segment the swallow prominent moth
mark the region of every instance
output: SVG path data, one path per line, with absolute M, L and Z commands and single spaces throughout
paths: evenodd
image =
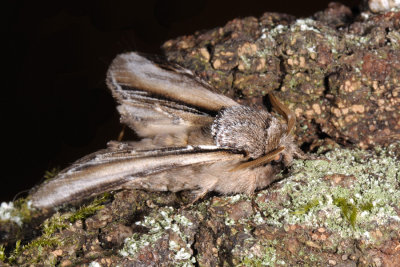
M 212 190 L 223 194 L 242 193 L 252 194 L 257 189 L 264 188 L 274 181 L 276 173 L 292 163 L 293 157 L 302 157 L 302 153 L 295 144 L 291 132 L 295 124 L 295 115 L 272 94 L 268 95 L 273 108 L 285 118 L 283 122 L 266 110 L 241 105 L 230 98 L 218 93 L 209 85 L 196 77 L 188 70 L 175 66 L 158 63 L 137 53 L 132 52 L 119 55 L 113 61 L 107 73 L 107 84 L 118 104 L 117 109 L 121 116 L 121 122 L 134 130 L 142 139 L 136 142 L 110 142 L 107 148 L 89 155 L 77 161 L 50 180 L 38 187 L 31 197 L 34 207 L 47 208 L 84 199 L 107 191 L 123 189 L 141 189 L 153 191 L 176 191 L 191 190 L 197 200 Z

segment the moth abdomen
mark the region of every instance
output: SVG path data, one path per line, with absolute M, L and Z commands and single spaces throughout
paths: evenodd
M 79 200 L 107 191 L 129 188 L 157 191 L 171 191 L 192 190 L 198 198 L 210 191 L 216 191 L 223 194 L 242 193 L 250 193 L 267 186 L 276 179 L 275 174 L 284 167 L 291 164 L 293 157 L 301 155 L 290 134 L 295 124 L 294 114 L 270 93 L 271 106 L 286 119 L 286 123 L 282 123 L 268 111 L 241 105 L 228 97 L 217 93 L 204 83 L 191 76 L 190 72 L 182 69 L 164 68 L 137 53 L 127 53 L 118 56 L 112 63 L 107 74 L 107 84 L 119 105 L 118 110 L 121 116 L 121 121 L 131 128 L 143 139 L 138 142 L 114 142 L 106 149 L 83 158 L 32 193 L 32 202 L 35 207 L 53 207 L 61 204 Z

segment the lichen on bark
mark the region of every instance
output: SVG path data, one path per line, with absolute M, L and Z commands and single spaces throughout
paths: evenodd
M 192 70 L 220 91 L 242 103 L 262 104 L 264 95 L 273 90 L 295 113 L 298 120 L 295 135 L 302 148 L 317 153 L 319 160 L 296 160 L 292 166 L 280 174 L 281 180 L 251 196 L 243 195 L 221 196 L 212 194 L 197 203 L 186 208 L 182 208 L 187 201 L 187 193 L 149 192 L 137 190 L 124 190 L 86 202 L 80 209 L 66 205 L 53 214 L 32 210 L 28 201 L 4 204 L 0 210 L 0 260 L 4 265 L 117 266 L 229 266 L 233 265 L 250 266 L 324 265 L 359 266 L 400 264 L 400 144 L 399 140 L 400 128 L 400 86 L 400 11 L 375 14 L 367 12 L 355 16 L 349 8 L 337 3 L 309 18 L 299 19 L 284 14 L 266 13 L 260 18 L 235 19 L 223 27 L 168 41 L 163 46 L 167 58 Z
M 362 148 L 366 148 L 400 139 L 400 89 L 399 85 L 400 69 L 400 12 L 392 12 L 376 15 L 364 13 L 354 18 L 349 8 L 339 4 L 332 4 L 327 10 L 319 12 L 310 18 L 296 19 L 287 15 L 266 12 L 260 19 L 250 18 L 231 21 L 224 27 L 166 42 L 163 47 L 169 60 L 176 62 L 190 69 L 216 87 L 220 91 L 245 99 L 262 96 L 273 90 L 277 90 L 278 96 L 295 111 L 299 121 L 296 133 L 302 143 L 307 142 L 311 143 L 323 136 L 327 136 L 341 144 L 355 144 Z

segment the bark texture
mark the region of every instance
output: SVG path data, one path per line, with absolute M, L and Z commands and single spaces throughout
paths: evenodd
M 30 210 L 29 201 L 21 200 L 14 203 L 3 203 L 0 209 L 0 264 L 16 266 L 54 265 L 65 266 L 271 266 L 400 266 L 400 84 L 400 13 L 395 11 L 378 14 L 366 12 L 356 16 L 345 6 L 333 2 L 327 9 L 305 19 L 297 19 L 286 14 L 266 13 L 260 18 L 251 17 L 233 20 L 222 27 L 171 40 L 162 45 L 168 60 L 192 70 L 219 90 L 241 102 L 260 105 L 264 104 L 264 95 L 273 90 L 278 97 L 295 112 L 298 120 L 295 133 L 302 148 L 319 154 L 319 160 L 297 160 L 287 172 L 281 174 L 280 181 L 252 196 L 241 195 L 227 196 L 210 195 L 189 208 L 180 208 L 189 201 L 186 193 L 153 193 L 136 190 L 127 190 L 105 195 L 75 208 L 65 207 L 54 213 Z

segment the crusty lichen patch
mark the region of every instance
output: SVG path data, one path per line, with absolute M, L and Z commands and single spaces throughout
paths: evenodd
M 8 221 L 16 223 L 17 225 L 21 227 L 23 223 L 30 220 L 31 212 L 34 210 L 31 206 L 31 202 L 26 200 L 27 199 L 20 199 L 14 202 L 2 202 L 0 205 L 0 222 L 3 221 L 5 222 Z
M 234 248 L 232 252 L 236 257 L 235 253 L 236 254 L 241 256 L 238 257 L 239 261 L 234 261 L 234 265 L 245 266 L 266 266 L 285 265 L 285 261 L 278 259 L 275 247 L 279 242 L 278 240 L 255 242 L 256 241 L 253 237 L 249 239 L 244 242 L 251 242 L 253 243 L 249 249 L 243 250 L 243 247 L 239 246 Z
M 368 264 L 379 258 L 385 263 L 395 260 L 399 254 L 398 250 L 400 226 L 400 167 L 399 163 L 400 143 L 395 143 L 390 146 L 369 151 L 355 149 L 335 148 L 318 160 L 296 160 L 287 174 L 282 175 L 282 180 L 252 196 L 243 195 L 219 196 L 208 198 L 186 209 L 175 210 L 173 202 L 159 206 L 146 201 L 152 208 L 141 215 L 136 208 L 132 222 L 124 220 L 132 231 L 124 241 L 107 250 L 107 235 L 102 240 L 97 229 L 118 219 L 121 213 L 132 213 L 132 205 L 128 205 L 107 220 L 102 219 L 95 224 L 87 223 L 104 211 L 111 216 L 112 206 L 117 206 L 116 199 L 97 212 L 98 208 L 103 206 L 103 201 L 93 201 L 94 207 L 89 206 L 73 213 L 55 214 L 43 224 L 41 236 L 26 244 L 19 242 L 13 252 L 4 254 L 4 249 L 0 248 L 0 259 L 10 263 L 54 264 L 60 262 L 67 264 L 110 262 L 115 265 L 163 263 L 175 266 L 212 265 L 279 266 L 302 264 L 311 266 L 362 261 Z M 128 191 L 118 193 L 125 202 L 129 200 Z M 90 216 L 85 221 L 87 229 L 83 229 L 81 219 Z M 106 256 L 110 251 L 119 251 L 118 255 Z M 81 250 L 84 254 L 84 259 L 78 259 Z M 390 254 L 382 255 L 381 250 Z
M 253 204 L 251 196 L 239 195 L 215 197 L 208 201 L 201 202 L 193 209 L 199 211 L 195 217 L 203 221 L 203 227 L 198 236 L 196 247 L 197 254 L 191 254 L 191 239 L 181 233 L 189 224 L 181 225 L 172 208 L 161 208 L 159 212 L 153 212 L 137 223 L 149 230 L 146 234 L 137 234 L 126 240 L 121 255 L 134 259 L 149 258 L 146 253 L 159 249 L 164 240 L 170 259 L 176 264 L 197 262 L 203 264 L 215 264 L 227 261 L 233 265 L 256 266 L 279 266 L 301 262 L 310 265 L 323 263 L 346 262 L 349 256 L 353 261 L 360 257 L 354 252 L 356 244 L 358 249 L 378 248 L 393 236 L 400 229 L 399 210 L 395 208 L 400 204 L 399 184 L 400 180 L 400 167 L 398 159 L 399 142 L 386 148 L 378 148 L 373 151 L 367 151 L 338 148 L 327 153 L 324 159 L 314 160 L 297 160 L 284 179 L 271 187 L 259 192 Z M 177 238 L 171 242 L 174 233 Z M 212 257 L 217 258 L 214 263 Z
M 399 82 L 400 72 L 399 25 L 400 12 L 390 12 L 383 14 L 363 14 L 357 17 L 349 8 L 341 4 L 332 3 L 327 9 L 312 17 L 298 19 L 285 15 L 273 13 L 266 13 L 258 19 L 252 17 L 232 21 L 223 27 L 168 41 L 163 47 L 169 60 L 176 62 L 192 70 L 219 90 L 233 96 L 253 99 L 265 95 L 274 90 L 279 98 L 295 111 L 299 127 L 294 131 L 300 142 L 312 143 L 321 137 L 321 133 L 342 144 L 354 144 L 364 149 L 380 145 L 388 145 L 392 140 L 400 140 L 400 113 Z
M 229 251 L 234 265 L 255 266 L 282 266 L 301 263 L 305 265 L 346 263 L 355 262 L 359 259 L 366 262 L 375 262 L 381 255 L 371 253 L 385 245 L 385 250 L 390 252 L 382 262 L 390 262 L 398 256 L 398 245 L 400 225 L 400 164 L 398 158 L 400 143 L 396 143 L 384 148 L 378 148 L 373 151 L 367 151 L 338 148 L 327 153 L 324 159 L 314 160 L 296 160 L 289 173 L 281 181 L 258 193 L 253 203 L 250 199 L 235 196 L 231 197 L 213 198 L 214 205 L 209 208 L 213 215 L 213 206 L 218 207 L 216 215 L 225 213 L 223 233 L 228 233 L 229 239 L 236 241 L 234 247 L 230 249 L 228 240 L 220 249 Z M 216 240 L 223 239 L 221 234 Z M 252 208 L 252 203 L 258 206 Z M 233 197 L 237 200 L 232 202 Z M 361 250 L 359 255 L 356 251 Z
M 166 250 L 169 257 L 167 258 L 174 263 L 174 266 L 193 266 L 196 261 L 193 255 L 193 251 L 190 244 L 194 241 L 185 233 L 185 228 L 190 228 L 193 224 L 188 218 L 180 214 L 174 214 L 175 212 L 174 208 L 170 207 L 163 207 L 156 212 L 144 217 L 144 219 L 136 222 L 135 224 L 146 229 L 148 233 L 142 234 L 136 233 L 131 237 L 125 239 L 124 246 L 119 252 L 121 256 L 128 257 L 139 260 L 141 254 L 149 248 L 153 248 L 157 242 L 161 248 Z M 168 242 L 168 246 L 164 248 L 162 244 L 164 240 Z M 159 251 L 154 253 L 164 254 L 163 252 Z
M 75 228 L 81 228 L 82 224 L 80 221 L 92 215 L 105 206 L 101 205 L 108 200 L 110 194 L 106 194 L 93 200 L 90 204 L 86 205 L 75 211 L 61 213 L 57 212 L 43 222 L 40 227 L 41 235 L 28 242 L 19 240 L 15 243 L 15 248 L 7 255 L 3 249 L 0 258 L 4 263 L 17 264 L 28 263 L 37 265 L 52 266 L 56 265 L 58 256 L 68 254 L 64 251 L 71 249 L 67 247 L 77 247 L 79 242 L 77 237 L 78 235 Z M 30 203 L 25 200 L 21 200 L 16 203 L 17 209 L 11 210 L 20 216 L 21 225 L 29 219 L 30 213 L 36 212 L 30 208 Z M 75 233 L 77 236 L 71 237 Z
M 400 225 L 400 219 L 396 209 L 400 204 L 400 160 L 394 156 L 393 151 L 397 144 L 372 152 L 368 151 L 344 149 L 336 149 L 326 154 L 326 159 L 316 160 L 298 160 L 294 162 L 290 176 L 280 182 L 279 186 L 275 187 L 269 193 L 278 195 L 279 201 L 259 204 L 264 207 L 265 222 L 276 226 L 293 225 L 297 224 L 316 228 L 324 228 L 337 238 L 350 238 L 361 239 L 367 243 L 376 241 L 369 231 L 374 231 L 378 228 L 385 228 L 392 223 Z

